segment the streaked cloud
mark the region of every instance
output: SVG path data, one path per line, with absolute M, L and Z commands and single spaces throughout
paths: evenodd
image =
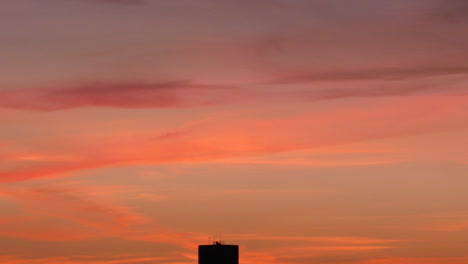
M 6 91 L 1 92 L 0 104 L 7 107 L 20 109 L 41 110 L 45 111 L 69 109 L 79 107 L 100 106 L 130 108 L 155 108 L 200 106 L 213 104 L 222 101 L 227 100 L 228 95 L 232 93 L 227 87 L 214 87 L 206 85 L 200 85 L 188 82 L 179 81 L 177 82 L 170 82 L 150 84 L 102 84 L 86 85 L 69 88 L 60 88 L 30 89 Z
M 462 114 L 467 106 L 465 97 L 441 96 L 429 96 L 404 99 L 395 99 L 372 106 L 373 111 L 346 108 L 325 114 L 311 112 L 295 115 L 291 115 L 287 118 L 268 118 L 240 116 L 233 117 L 229 120 L 219 119 L 209 120 L 184 127 L 180 130 L 165 132 L 179 136 L 174 138 L 158 137 L 135 139 L 126 142 L 118 137 L 104 140 L 100 142 L 84 142 L 79 146 L 87 152 L 70 147 L 69 152 L 79 151 L 76 155 L 83 157 L 81 161 L 56 163 L 43 162 L 27 163 L 0 172 L 1 180 L 8 182 L 49 176 L 87 169 L 128 164 L 134 164 L 176 162 L 197 162 L 277 153 L 321 147 L 329 145 L 349 143 L 423 133 L 453 128 L 462 128 L 467 126 Z M 335 124 L 347 129 L 349 133 L 334 130 Z M 294 138 L 289 137 L 291 129 L 297 132 Z M 350 130 L 357 124 L 362 124 L 359 130 Z M 402 122 L 407 125 L 403 126 L 394 125 Z M 317 122 L 321 124 L 321 128 L 316 127 Z M 351 165 L 349 161 L 339 161 Z M 309 161 L 312 166 L 315 161 Z M 365 163 L 370 161 L 360 161 Z
M 468 3 L 463 0 L 448 0 L 446 1 L 442 0 L 438 0 L 434 10 L 432 14 L 434 18 L 439 19 L 442 21 L 453 23 L 462 22 L 468 22 Z
M 306 74 L 299 74 L 283 77 L 278 79 L 278 82 L 292 83 L 297 82 L 343 81 L 362 80 L 398 80 L 411 79 L 425 77 L 451 75 L 455 75 L 459 74 L 464 75 L 468 75 L 468 67 L 461 66 L 459 67 L 444 67 L 422 68 L 393 68 L 352 70 L 344 71 L 337 71 L 321 72 Z M 369 93 L 375 92 L 385 94 L 386 90 L 375 87 L 369 89 Z M 423 90 L 423 88 L 414 87 L 411 89 L 403 88 L 407 93 L 411 93 L 412 91 Z M 393 92 L 396 94 L 400 94 L 404 95 L 406 93 L 396 86 Z M 426 87 L 426 89 L 431 89 L 431 87 Z M 391 94 L 392 91 L 386 91 Z
M 71 0 L 73 1 L 77 1 L 93 3 L 113 4 L 120 5 L 143 5 L 147 4 L 147 1 L 145 0 Z
M 318 72 L 314 74 L 293 74 L 278 78 L 271 87 L 266 88 L 264 84 L 245 84 L 236 86 L 229 84 L 212 85 L 200 84 L 188 81 L 181 81 L 154 83 L 114 84 L 95 84 L 67 87 L 17 89 L 0 91 L 0 107 L 38 111 L 53 111 L 87 107 L 142 108 L 180 108 L 205 107 L 255 101 L 270 101 L 275 98 L 288 98 L 296 100 L 324 100 L 348 98 L 421 95 L 439 93 L 443 94 L 466 95 L 468 91 L 460 82 L 459 76 L 464 76 L 468 74 L 468 68 L 462 67 L 450 67 L 448 68 L 411 69 L 383 69 L 355 71 Z M 436 78 L 440 76 L 447 76 L 455 79 L 448 85 L 441 84 L 444 78 Z M 316 85 L 311 87 L 284 87 L 286 84 L 299 84 Z M 426 79 L 422 77 L 434 77 L 435 79 Z M 349 81 L 362 81 L 359 83 L 353 83 Z M 374 80 L 380 80 L 377 84 Z M 346 81 L 351 83 L 342 83 Z

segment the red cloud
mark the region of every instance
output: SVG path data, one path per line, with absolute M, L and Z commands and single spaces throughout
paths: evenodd
M 276 98 L 286 98 L 311 101 L 343 98 L 397 96 L 415 95 L 439 93 L 446 94 L 466 94 L 466 89 L 463 85 L 463 80 L 458 79 L 450 82 L 444 79 L 428 81 L 424 78 L 434 77 L 464 75 L 468 74 L 468 67 L 457 67 L 421 68 L 388 68 L 369 70 L 348 70 L 318 71 L 311 73 L 294 73 L 277 74 L 264 83 L 246 83 L 235 88 L 229 85 L 209 85 L 186 81 L 178 81 L 154 83 L 98 83 L 73 86 L 19 89 L 0 91 L 0 107 L 18 109 L 40 111 L 52 111 L 86 107 L 146 108 L 180 108 L 210 106 L 238 102 L 265 100 Z M 319 83 L 328 82 L 340 84 L 332 87 L 307 87 L 307 89 L 294 87 L 294 84 L 306 84 L 314 82 Z M 343 81 L 369 81 L 374 83 L 343 83 Z M 256 86 L 268 84 L 268 88 Z M 280 85 L 291 85 L 286 89 Z
M 178 107 L 188 107 L 208 105 L 228 100 L 233 92 L 229 87 L 201 85 L 184 81 L 177 82 L 147 83 L 119 84 L 94 84 L 61 88 L 41 88 L 0 91 L 0 106 L 18 109 L 36 110 L 45 111 L 60 110 L 81 107 L 96 106 L 130 108 L 155 108 Z

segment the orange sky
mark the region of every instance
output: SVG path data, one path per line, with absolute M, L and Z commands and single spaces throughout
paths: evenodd
M 468 63 L 468 35 L 468 6 L 465 0 L 238 0 L 170 0 L 2 0 L 0 4 L 0 173 L 0 263 L 15 264 L 197 264 L 197 245 L 217 239 L 240 246 L 240 264 L 468 264 Z

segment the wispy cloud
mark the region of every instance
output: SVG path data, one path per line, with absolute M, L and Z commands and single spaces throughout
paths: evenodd
M 227 236 L 242 243 L 254 242 L 269 245 L 267 250 L 260 248 L 253 252 L 248 252 L 244 258 L 246 263 L 308 263 L 315 262 L 320 263 L 324 262 L 331 263 L 347 263 L 351 260 L 358 262 L 357 260 L 368 260 L 369 258 L 366 254 L 370 252 L 381 251 L 398 248 L 403 240 L 396 240 L 375 238 L 357 237 L 322 237 L 300 236 L 281 236 L 254 234 L 232 234 L 232 238 Z
M 408 257 L 394 257 L 392 258 L 388 258 L 374 259 L 366 261 L 360 262 L 363 264 L 392 264 L 396 263 L 403 264 L 447 264 L 445 263 L 462 264 L 468 262 L 468 258 L 464 257 L 439 257 L 435 258 L 419 257 L 412 257 L 414 258 Z
M 424 96 L 412 98 L 397 98 L 369 106 L 365 109 L 346 108 L 326 113 L 311 112 L 284 116 L 280 118 L 266 118 L 250 113 L 224 118 L 207 119 L 203 122 L 194 122 L 190 125 L 165 132 L 160 135 L 135 137 L 130 140 L 123 140 L 119 136 L 100 139 L 99 141 L 74 139 L 79 145 L 63 146 L 68 155 L 79 156 L 80 160 L 63 162 L 19 161 L 13 162 L 0 172 L 0 181 L 10 182 L 70 173 L 70 172 L 103 167 L 136 164 L 155 164 L 175 162 L 181 163 L 190 162 L 216 162 L 224 159 L 243 158 L 262 155 L 317 148 L 331 145 L 351 143 L 423 133 L 466 127 L 467 123 L 464 114 L 467 106 L 465 96 Z M 402 159 L 379 159 L 370 160 L 352 161 L 340 159 L 326 161 L 330 165 L 361 165 L 378 164 L 397 161 Z M 323 166 L 324 159 L 307 161 L 309 165 Z M 297 162 L 285 159 L 285 163 L 297 164 Z M 295 131 L 295 136 L 291 138 L 291 131 Z M 338 125 L 341 130 L 335 130 Z M 359 123 L 359 129 L 355 128 Z M 169 137 L 164 135 L 175 135 Z M 316 124 L 321 124 L 318 128 Z
M 130 208 L 111 204 L 108 202 L 101 202 L 83 197 L 82 191 L 86 192 L 86 189 L 82 190 L 72 186 L 49 186 L 47 187 L 1 189 L 0 194 L 14 202 L 23 211 L 25 215 L 32 215 L 33 221 L 37 218 L 42 219 L 60 219 L 68 222 L 70 224 L 55 228 L 45 226 L 45 232 L 40 232 L 41 229 L 37 229 L 38 232 L 22 232 L 24 226 L 28 226 L 34 227 L 28 217 L 21 221 L 12 224 L 10 229 L 1 231 L 3 235 L 19 236 L 20 237 L 24 236 L 31 239 L 48 240 L 75 240 L 75 239 L 92 237 L 96 235 L 109 235 L 118 230 L 125 230 L 126 228 L 146 222 L 144 217 L 134 212 Z M 80 232 L 71 232 L 76 225 L 80 226 Z M 20 224 L 25 221 L 25 225 Z
M 424 226 L 425 229 L 442 232 L 460 232 L 468 230 L 468 212 L 462 213 L 456 213 L 433 216 L 433 220 L 431 222 Z
M 399 80 L 412 79 L 424 77 L 428 77 L 448 75 L 468 74 L 468 67 L 464 66 L 453 66 L 449 67 L 432 67 L 410 68 L 383 68 L 371 69 L 349 70 L 338 70 L 330 71 L 318 70 L 317 72 L 309 73 L 299 73 L 285 74 L 285 76 L 279 78 L 273 83 L 289 83 L 306 82 L 337 81 L 366 80 Z M 386 91 L 378 88 L 372 88 L 370 93 L 385 95 Z M 405 94 L 405 92 L 400 90 L 396 87 L 396 94 Z M 413 88 L 414 91 L 422 89 L 420 88 Z M 410 93 L 411 89 L 407 89 L 406 93 Z
M 439 20 L 452 23 L 455 22 L 468 22 L 468 2 L 464 0 L 437 0 L 436 5 L 432 12 L 432 17 Z
M 86 107 L 145 108 L 176 108 L 199 107 L 237 103 L 269 100 L 273 98 L 292 98 L 296 100 L 327 100 L 339 98 L 370 97 L 401 96 L 431 94 L 435 93 L 450 94 L 467 94 L 467 90 L 458 77 L 468 75 L 468 67 L 441 67 L 437 68 L 405 68 L 383 69 L 317 71 L 313 73 L 296 73 L 278 74 L 269 81 L 262 83 L 247 83 L 236 86 L 228 84 L 210 85 L 187 81 L 177 81 L 154 83 L 98 83 L 83 85 L 56 87 L 17 89 L 0 91 L 0 107 L 17 109 L 41 111 L 52 111 Z M 290 87 L 286 89 L 282 86 L 290 84 L 315 85 L 307 87 Z M 455 77 L 448 82 L 441 77 Z M 346 81 L 360 81 L 360 83 L 343 83 Z M 323 87 L 324 81 L 332 84 Z M 428 79 L 439 77 L 443 79 Z M 267 83 L 272 86 L 266 88 Z
M 110 258 L 107 260 L 103 260 L 97 257 L 83 256 L 58 257 L 56 258 L 36 258 L 32 259 L 28 258 L 23 258 L 19 256 L 0 256 L 0 260 L 2 263 L 17 264 L 65 264 L 63 263 L 72 264 L 140 264 L 163 263 L 174 263 L 173 259 L 165 257 L 147 257 L 143 256 L 139 257 L 137 256 L 133 257 L 123 256 L 119 256 L 115 258 Z
M 335 244 L 363 245 L 376 244 L 390 244 L 400 242 L 402 240 L 383 239 L 378 238 L 358 237 L 324 237 L 302 236 L 276 236 L 272 235 L 250 234 L 228 234 L 229 239 L 242 240 L 270 240 L 298 242 L 309 243 L 323 243 L 323 242 Z
M 38 88 L 32 89 L 12 90 L 0 92 L 0 105 L 11 108 L 48 111 L 59 110 L 81 107 L 98 106 L 128 108 L 155 108 L 178 107 L 186 107 L 208 105 L 225 101 L 233 91 L 225 87 L 218 87 L 203 85 L 182 81 L 174 82 L 152 83 L 116 84 L 93 84 L 61 88 Z
M 103 3 L 108 4 L 125 5 L 143 5 L 147 4 L 147 1 L 145 0 L 72 0 L 74 1 L 78 1 L 94 3 Z

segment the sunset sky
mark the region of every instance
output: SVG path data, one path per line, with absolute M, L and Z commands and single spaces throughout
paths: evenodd
M 240 264 L 468 264 L 468 0 L 0 0 L 0 264 L 197 264 L 197 245 L 218 239 L 240 246 Z

